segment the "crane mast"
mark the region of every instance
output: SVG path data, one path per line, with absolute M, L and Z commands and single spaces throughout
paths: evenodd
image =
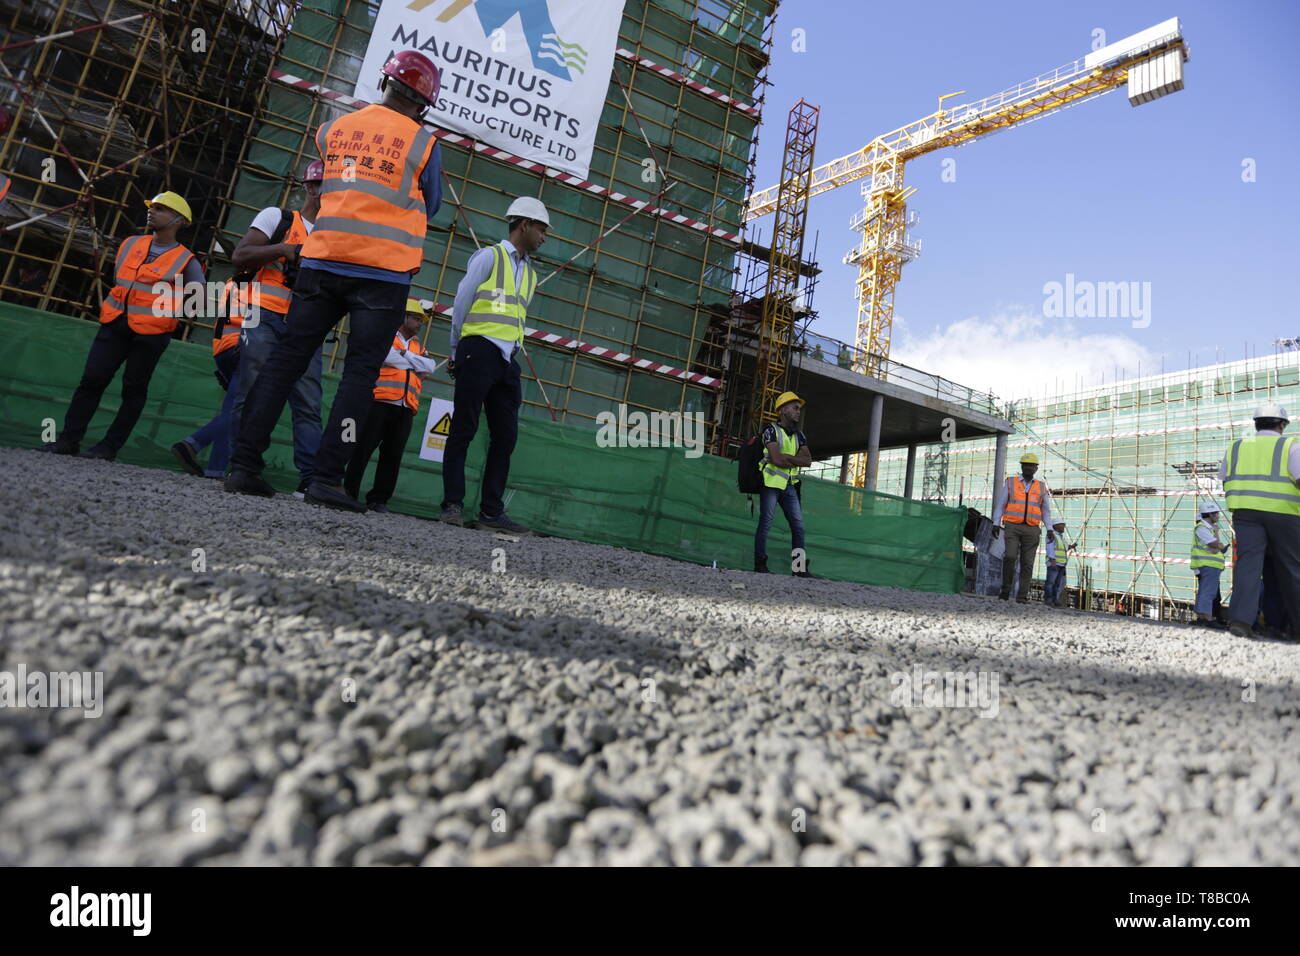
M 1183 88 L 1183 64 L 1189 56 L 1178 18 L 1172 18 L 997 94 L 945 110 L 944 101 L 961 93 L 942 95 L 937 110 L 925 118 L 882 135 L 855 152 L 819 166 L 806 175 L 750 195 L 743 218 L 746 223 L 775 211 L 781 188 L 812 198 L 851 182 L 860 181 L 865 208 L 851 219 L 850 227 L 861 235 L 843 261 L 858 266 L 855 370 L 883 379 L 890 352 L 895 291 L 903 266 L 920 255 L 921 244 L 910 237 L 906 229 L 917 220 L 908 214 L 907 201 L 916 190 L 903 182 L 906 161 L 943 148 L 956 147 L 1015 126 L 1020 126 L 1127 85 L 1130 104 L 1137 106 Z M 865 484 L 865 455 L 855 455 L 852 465 L 852 484 L 861 487 Z

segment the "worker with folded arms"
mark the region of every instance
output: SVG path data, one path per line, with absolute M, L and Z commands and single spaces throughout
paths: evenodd
M 1065 523 L 1058 521 L 1048 532 L 1045 546 L 1046 562 L 1046 576 L 1044 590 L 1044 602 L 1048 607 L 1060 607 L 1060 597 L 1066 584 L 1068 555 L 1069 548 L 1064 540 Z
M 1228 545 L 1227 540 L 1218 527 L 1220 512 L 1218 505 L 1211 501 L 1203 501 L 1200 507 L 1200 518 L 1194 530 L 1191 552 L 1190 566 L 1197 579 L 1197 589 L 1194 607 L 1197 624 L 1209 625 L 1214 621 L 1214 605 L 1218 602 L 1220 593 L 1220 579 L 1225 566 L 1225 552 Z
M 421 267 L 428 222 L 441 206 L 440 153 L 432 130 L 422 123 L 425 112 L 438 98 L 441 74 L 428 58 L 412 49 L 397 52 L 383 67 L 382 101 L 323 123 L 315 138 L 324 165 L 320 213 L 299 254 L 299 270 L 283 335 L 254 383 L 242 415 L 226 491 L 270 497 L 276 491 L 262 476 L 265 451 L 286 400 L 332 329 L 348 316 L 347 352 L 342 375 L 303 496 L 308 502 L 358 513 L 367 509 L 344 490 L 345 471 L 370 408 L 374 385 L 404 316 L 411 280 Z
M 116 254 L 114 287 L 100 305 L 100 328 L 91 345 L 82 376 L 67 411 L 61 434 L 43 449 L 58 454 L 75 455 L 105 391 L 119 369 L 123 368 L 121 405 L 103 440 L 81 453 L 81 457 L 113 461 L 139 420 L 146 402 L 150 379 L 180 320 L 184 295 L 178 298 L 174 290 L 179 279 L 190 289 L 204 287 L 204 271 L 191 251 L 177 240 L 178 231 L 193 222 L 189 204 L 176 192 L 166 191 L 145 202 L 148 233 L 129 237 L 120 244 Z M 158 284 L 167 287 L 167 291 L 153 291 Z
M 464 527 L 465 467 L 468 449 L 478 430 L 480 414 L 486 413 L 490 439 L 482 479 L 478 527 L 525 535 L 531 531 L 506 515 L 504 497 L 512 454 L 518 435 L 518 413 L 523 401 L 520 366 L 515 358 L 523 343 L 527 311 L 538 282 L 531 256 L 545 243 L 551 220 L 543 203 L 534 197 L 515 198 L 506 211 L 508 237 L 497 244 L 477 250 L 470 258 L 454 299 L 447 368 L 455 381 L 452 422 L 444 453 L 441 521 Z
M 777 421 L 766 426 L 761 436 L 764 453 L 759 469 L 765 486 L 760 495 L 760 512 L 754 546 L 755 572 L 768 573 L 767 540 L 774 518 L 777 505 L 781 507 L 791 532 L 791 571 L 794 576 L 811 577 L 805 550 L 805 529 L 801 506 L 799 469 L 811 466 L 812 460 L 806 438 L 798 427 L 804 402 L 795 393 L 787 391 L 778 396 L 776 403 Z
M 403 325 L 398 331 L 374 388 L 374 398 L 357 448 L 349 463 L 345 479 L 345 487 L 349 495 L 358 499 L 364 472 L 375 449 L 379 448 L 379 458 L 372 487 L 365 498 L 368 511 L 388 513 L 387 504 L 394 492 L 402 459 L 419 406 L 423 379 L 437 370 L 438 363 L 424 355 L 417 337 L 426 316 L 418 300 L 408 298 Z
M 1289 423 L 1289 412 L 1279 404 L 1266 404 L 1254 410 L 1255 435 L 1234 441 L 1228 448 L 1219 472 L 1238 547 L 1239 560 L 1234 566 L 1233 596 L 1229 607 L 1229 629 L 1235 636 L 1256 637 L 1253 626 L 1258 614 L 1265 556 L 1270 558 L 1277 581 L 1280 600 L 1288 619 L 1291 639 L 1299 639 L 1300 605 L 1300 440 L 1282 435 Z
M 1040 464 L 1035 453 L 1025 453 L 1020 460 L 1022 471 L 1021 476 L 1008 476 L 995 495 L 993 517 L 995 539 L 1002 532 L 1005 547 L 999 599 L 1009 600 L 1018 561 L 1019 577 L 1016 599 L 1018 603 L 1028 603 L 1028 593 L 1042 526 L 1055 527 L 1056 523 L 1052 520 L 1051 495 L 1044 480 L 1034 478 Z

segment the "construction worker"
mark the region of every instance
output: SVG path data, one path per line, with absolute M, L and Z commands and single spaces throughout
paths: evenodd
M 166 191 L 145 202 L 148 233 L 129 237 L 121 243 L 116 253 L 114 286 L 102 303 L 99 316 L 100 328 L 91 345 L 82 376 L 67 411 L 62 432 L 45 450 L 58 454 L 77 455 L 81 441 L 108 385 L 123 365 L 121 405 L 103 440 L 81 453 L 81 457 L 113 461 L 137 423 L 145 405 L 151 377 L 178 324 L 184 296 L 175 293 L 181 278 L 189 289 L 202 288 L 205 279 L 203 270 L 191 251 L 177 240 L 177 232 L 192 223 L 192 212 L 187 202 L 175 192 Z M 154 292 L 157 284 L 167 285 L 168 292 Z
M 405 318 L 381 369 L 373 393 L 374 398 L 357 448 L 349 462 L 345 479 L 345 487 L 349 495 L 359 499 L 360 487 L 369 459 L 377 447 L 380 452 L 373 485 L 365 498 L 369 511 L 388 513 L 387 503 L 394 492 L 402 458 L 420 402 L 422 379 L 434 372 L 439 364 L 424 355 L 417 337 L 426 315 L 417 299 L 407 299 Z
M 1020 460 L 1022 476 L 1008 476 L 996 493 L 993 516 L 995 538 L 1003 531 L 1005 544 L 1000 599 L 1008 601 L 1019 562 L 1019 578 L 1016 599 L 1018 603 L 1028 603 L 1028 592 L 1042 525 L 1055 528 L 1057 523 L 1052 521 L 1050 493 L 1044 481 L 1034 478 L 1040 463 L 1035 453 L 1025 453 Z
M 239 334 L 239 373 L 234 384 L 229 423 L 229 442 L 232 447 L 243 420 L 243 412 L 254 383 L 274 350 L 287 335 L 286 323 L 294 287 L 299 271 L 299 255 L 319 216 L 324 163 L 317 159 L 308 164 L 301 179 L 306 199 L 299 212 L 276 206 L 261 209 L 232 254 L 240 294 L 239 310 L 248 314 Z M 295 497 L 302 497 L 312 477 L 315 457 L 321 440 L 323 345 L 313 354 L 304 373 L 291 385 L 288 395 L 292 424 L 294 464 L 300 475 Z
M 1239 550 L 1239 559 L 1234 568 L 1234 586 L 1229 611 L 1229 630 L 1236 636 L 1255 637 L 1253 626 L 1258 613 L 1265 555 L 1271 559 L 1281 603 L 1289 620 L 1293 638 L 1299 636 L 1296 622 L 1300 621 L 1300 441 L 1282 434 L 1289 423 L 1288 411 L 1277 403 L 1259 406 L 1253 414 L 1256 435 L 1232 442 L 1220 466 L 1220 475 Z
M 224 285 L 221 298 L 222 314 L 214 331 L 212 346 L 216 377 L 225 394 L 219 410 L 211 420 L 189 436 L 171 446 L 171 451 L 184 470 L 196 476 L 219 479 L 224 478 L 230 455 L 229 427 L 231 411 L 239 381 L 240 329 L 243 319 L 240 306 L 238 285 L 232 277 Z M 206 468 L 199 464 L 196 456 L 209 446 L 213 447 Z
M 1194 606 L 1197 623 L 1207 625 L 1214 621 L 1214 608 L 1220 596 L 1220 579 L 1225 566 L 1225 551 L 1229 543 L 1218 527 L 1220 512 L 1218 505 L 1211 501 L 1203 501 L 1200 506 L 1200 517 L 1194 531 L 1191 549 L 1190 566 L 1197 579 L 1197 590 Z
M 1053 607 L 1059 607 L 1061 594 L 1066 584 L 1067 576 L 1068 548 L 1064 539 L 1065 523 L 1057 522 L 1048 532 L 1046 543 L 1046 577 L 1044 591 L 1044 604 Z
M 303 493 L 309 502 L 359 513 L 366 509 L 343 488 L 345 469 L 370 407 L 375 381 L 404 316 L 411 278 L 420 270 L 427 223 L 441 206 L 440 153 L 432 131 L 420 122 L 438 96 L 441 76 L 432 62 L 418 52 L 407 50 L 396 53 L 382 68 L 382 101 L 322 124 L 315 138 L 324 165 L 319 217 L 298 254 L 299 270 L 283 335 L 252 385 L 241 420 L 226 491 L 269 497 L 275 490 L 262 476 L 263 455 L 287 397 L 315 359 L 328 333 L 347 314 L 349 318 L 348 348 L 341 381 Z
M 470 258 L 454 299 L 447 368 L 455 381 L 453 416 L 444 454 L 442 521 L 464 527 L 465 467 L 467 451 L 477 431 L 481 412 L 486 412 L 489 441 L 482 482 L 478 526 L 521 535 L 530 530 L 514 521 L 505 513 L 504 496 L 512 452 L 517 440 L 518 413 L 522 403 L 521 371 L 515 356 L 522 346 L 527 311 L 538 282 L 531 256 L 545 243 L 550 224 L 548 211 L 538 199 L 520 196 L 506 210 L 508 237 L 499 243 L 477 250 Z
M 805 436 L 798 428 L 804 403 L 795 393 L 788 391 L 777 397 L 776 404 L 777 421 L 766 426 L 761 437 L 764 453 L 760 468 L 765 487 L 760 495 L 760 512 L 754 546 L 754 571 L 768 574 L 767 538 L 773 522 L 777 505 L 781 507 L 791 531 L 792 572 L 795 576 L 811 577 L 805 552 L 805 530 L 801 507 L 799 469 L 811 466 L 812 458 Z

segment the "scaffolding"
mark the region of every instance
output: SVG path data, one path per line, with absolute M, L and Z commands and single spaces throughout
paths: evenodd
M 1262 404 L 1276 402 L 1293 409 L 1300 405 L 1300 352 L 1284 353 L 1124 381 L 1067 394 L 1016 401 L 1008 414 L 1018 430 L 1008 441 L 1007 460 L 1014 463 L 1026 450 L 1036 452 L 1043 461 L 1038 474 L 1048 482 L 1057 508 L 1067 525 L 1067 539 L 1078 542 L 1078 556 L 1070 561 L 1070 594 L 1074 606 L 1176 620 L 1188 620 L 1196 589 L 1188 558 L 1199 500 L 1211 500 L 1225 507 L 1217 471 L 1230 441 L 1253 434 L 1252 410 Z M 991 514 L 994 442 L 956 442 L 947 447 L 947 492 L 930 499 L 954 505 L 953 480 L 960 477 L 966 504 Z M 882 452 L 878 491 L 902 493 L 906 466 L 904 451 Z M 1231 554 L 1222 584 L 1226 601 L 1231 587 Z M 1045 574 L 1041 548 L 1037 576 Z M 926 462 L 938 446 L 925 446 Z
M 32 0 L 0 3 L 0 103 L 14 118 L 0 142 L 0 167 L 14 183 L 0 213 L 0 297 L 39 309 L 92 316 L 105 292 L 105 270 L 123 237 L 143 231 L 144 200 L 168 188 L 185 195 L 194 212 L 194 224 L 180 238 L 207 263 L 217 250 L 217 229 L 243 152 L 266 95 L 264 80 L 283 40 L 291 6 L 273 2 L 198 0 L 165 3 L 136 0 Z
M 524 413 L 591 425 L 619 404 L 648 411 L 701 412 L 711 426 L 722 381 L 722 354 L 705 346 L 713 318 L 730 308 L 745 198 L 753 188 L 754 147 L 761 115 L 777 0 L 627 0 L 588 179 L 595 190 L 476 151 L 463 137 L 447 137 L 442 150 L 449 198 L 431 225 L 412 294 L 434 304 L 434 319 L 421 335 L 427 350 L 440 358 L 447 348 L 451 302 L 477 238 L 488 243 L 504 236 L 504 208 L 518 195 L 539 197 L 551 212 L 552 230 L 539 262 L 542 281 L 528 318 L 537 379 L 526 375 Z M 120 239 L 140 230 L 142 200 L 167 187 L 184 194 L 195 211 L 195 227 L 181 235 L 217 281 L 233 272 L 228 257 L 261 207 L 300 204 L 295 178 L 315 155 L 314 130 L 349 109 L 379 0 L 307 0 L 298 3 L 135 0 L 2 0 L 0 47 L 141 14 L 135 19 L 0 53 L 17 82 L 0 77 L 0 99 L 18 118 L 0 143 L 0 168 L 15 179 L 0 227 L 66 207 L 42 220 L 0 235 L 0 298 L 68 314 L 93 315 L 103 292 L 104 267 Z M 177 336 L 206 344 L 214 318 L 196 315 L 183 320 Z M 340 367 L 347 340 L 347 324 L 326 348 L 326 371 Z M 19 88 L 21 84 L 60 135 L 46 133 Z M 54 182 L 42 181 L 42 162 L 51 157 L 58 169 Z M 430 393 L 450 388 L 450 379 L 433 379 Z M 203 30 L 204 52 L 194 52 L 195 30 Z M 88 187 L 65 151 L 93 183 Z

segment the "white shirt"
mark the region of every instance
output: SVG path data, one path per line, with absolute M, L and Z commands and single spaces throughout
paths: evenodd
M 1196 537 L 1200 544 L 1205 547 L 1217 541 L 1221 544 L 1225 543 L 1218 529 L 1202 518 L 1198 523 L 1195 531 Z
M 996 492 L 994 504 L 994 511 L 992 519 L 996 526 L 1001 526 L 1003 516 L 1009 496 L 1005 480 L 1003 484 Z M 1045 527 L 1050 528 L 1057 522 L 1052 519 L 1051 496 L 1045 482 L 1040 479 L 1034 479 L 1043 483 L 1043 494 L 1041 503 L 1042 523 Z M 1022 475 L 1017 475 L 1006 479 L 1020 481 L 1024 489 L 1028 494 L 1029 485 L 1025 483 Z
M 416 354 L 404 348 L 400 349 L 394 346 L 390 350 L 384 362 L 384 366 L 402 370 L 409 370 L 419 374 L 431 374 L 436 370 L 438 363 L 426 356 Z M 384 403 L 402 406 L 407 405 L 404 399 L 378 400 Z M 411 338 L 405 336 L 399 331 L 396 336 L 403 341 L 404 345 L 410 342 Z
M 262 209 L 251 223 L 251 227 L 258 229 L 269 238 L 273 235 L 280 222 L 282 211 L 281 207 L 272 206 Z M 310 234 L 314 226 L 313 222 L 307 220 L 301 216 L 306 231 Z
M 1287 470 L 1292 480 L 1300 480 L 1300 439 L 1292 443 L 1287 460 Z M 1226 479 L 1228 464 L 1228 458 L 1226 454 L 1221 463 L 1219 474 L 1219 480 L 1221 484 Z M 1260 429 L 1255 434 L 1259 436 L 1282 436 L 1282 432 L 1269 429 Z M 1228 449 L 1230 454 L 1231 444 Z

